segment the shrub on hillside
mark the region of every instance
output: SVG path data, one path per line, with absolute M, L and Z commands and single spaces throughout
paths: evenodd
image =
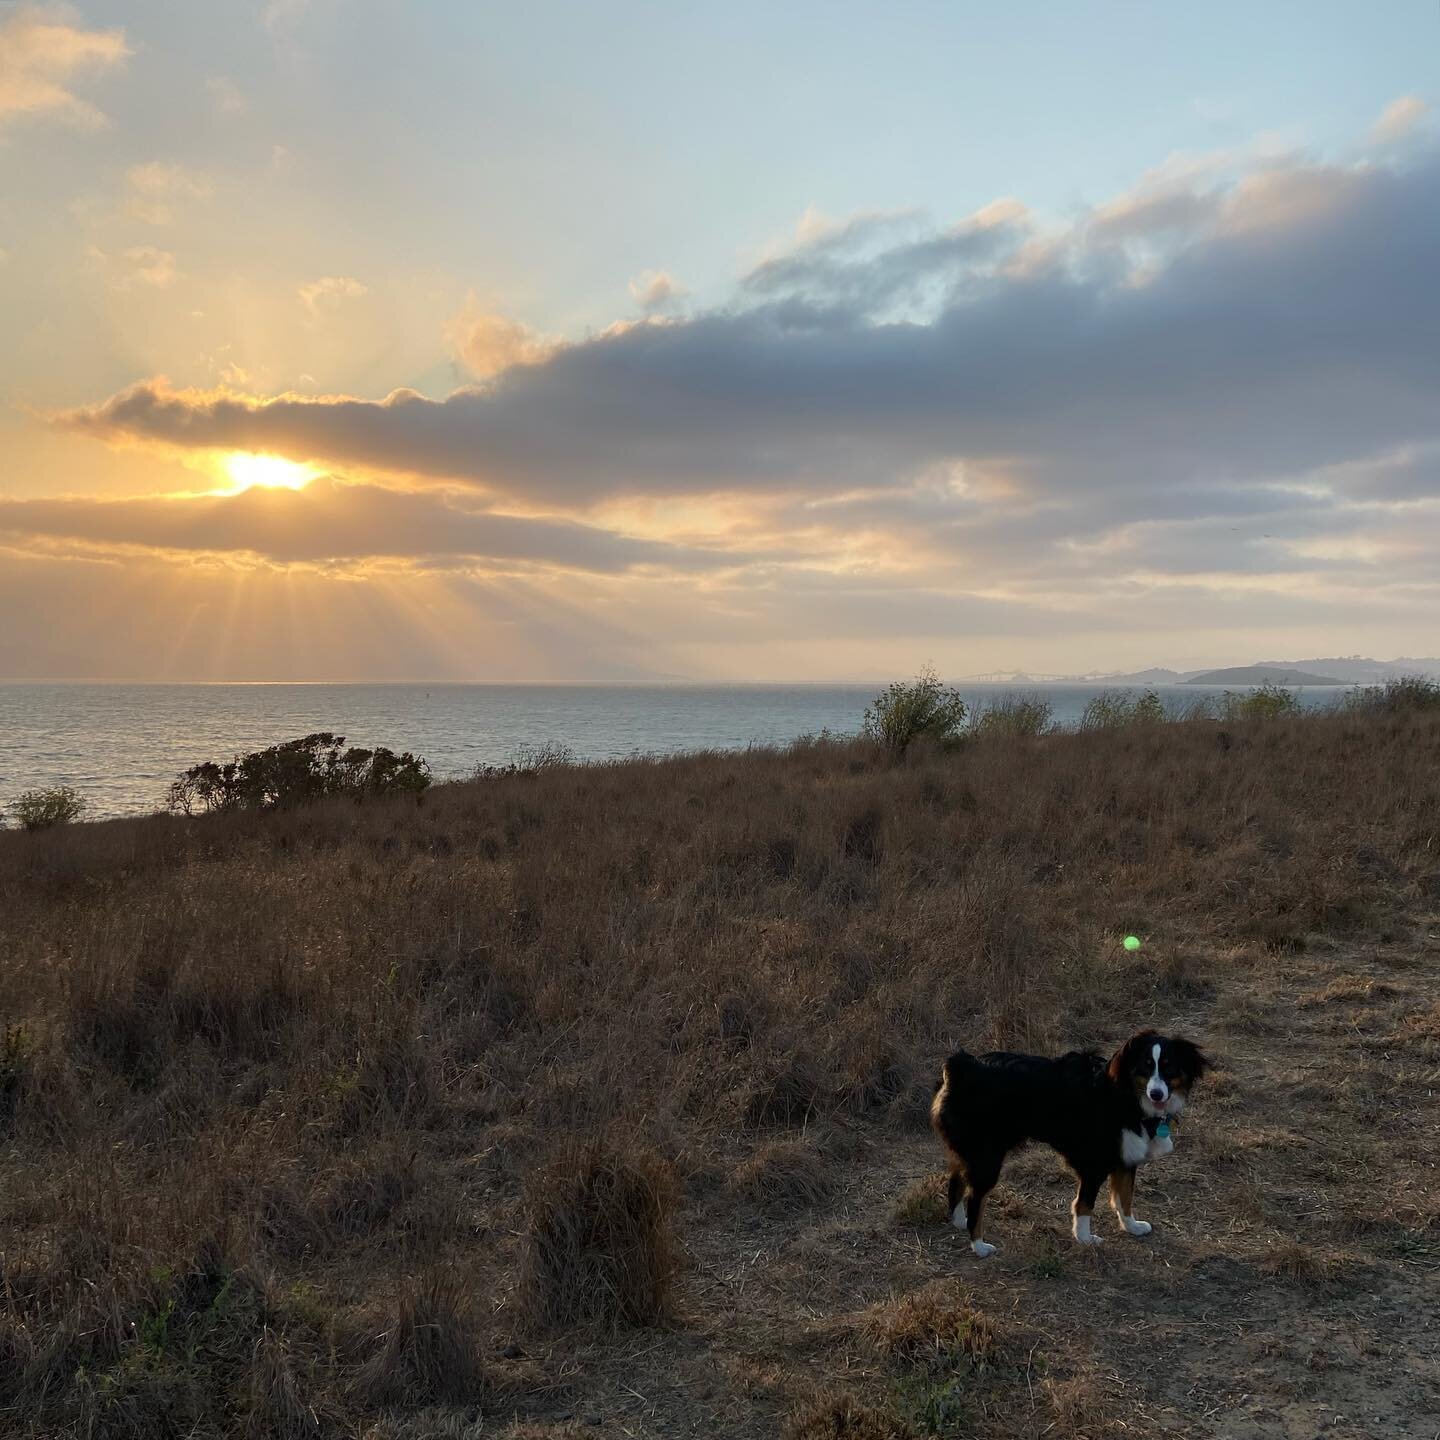
M 1219 702 L 1220 718 L 1229 722 L 1276 719 L 1298 715 L 1302 709 L 1297 692 L 1276 685 L 1266 683 L 1249 692 L 1224 692 Z
M 1051 728 L 1053 709 L 1049 702 L 1042 699 L 1020 695 L 1004 695 L 975 710 L 970 717 L 969 729 L 971 734 L 982 737 L 1000 735 L 1035 736 L 1045 733 Z
M 429 763 L 408 752 L 398 754 L 386 748 L 344 748 L 344 736 L 319 732 L 221 763 L 204 762 L 186 770 L 170 785 L 167 808 L 183 813 L 287 807 L 334 795 L 346 795 L 358 799 L 373 795 L 418 794 L 430 785 Z
M 1079 725 L 1080 730 L 1101 730 L 1162 723 L 1167 719 L 1164 707 L 1157 692 L 1150 688 L 1138 694 L 1127 690 L 1111 690 L 1102 692 L 1087 703 L 1083 711 Z
M 32 789 L 23 793 L 11 805 L 11 813 L 24 830 L 33 832 L 72 822 L 79 818 L 87 807 L 85 800 L 73 787 L 63 785 L 53 787 Z
M 864 713 L 861 732 L 868 738 L 877 741 L 897 756 L 904 754 L 911 744 L 922 738 L 942 743 L 957 738 L 966 716 L 966 705 L 956 690 L 943 685 L 933 670 L 925 670 L 912 682 L 894 682 L 878 695 Z
M 1358 687 L 1345 697 L 1345 709 L 1353 713 L 1368 714 L 1391 714 L 1415 711 L 1440 711 L 1440 681 L 1419 675 L 1390 680 L 1379 686 Z

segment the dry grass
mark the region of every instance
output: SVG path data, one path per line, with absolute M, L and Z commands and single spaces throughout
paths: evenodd
M 356 1380 L 356 1390 L 368 1406 L 424 1406 L 446 1401 L 479 1406 L 484 1396 L 485 1382 L 472 1323 L 467 1315 L 473 1299 L 463 1280 L 455 1275 L 436 1274 L 406 1285 Z
M 1440 889 L 1440 716 L 1404 713 L 1229 725 L 1224 747 L 1209 723 L 977 740 L 949 753 L 913 747 L 901 765 L 860 743 L 496 776 L 401 800 L 189 819 L 167 816 L 0 836 L 0 1423 L 28 1436 L 464 1433 L 482 1423 L 564 1427 L 593 1408 L 625 1413 L 635 1434 L 772 1434 L 812 1392 L 811 1326 L 937 1279 L 959 1262 L 931 1181 L 939 1156 L 920 1122 L 938 1064 L 950 1047 L 1107 1045 L 1145 1022 L 1196 1027 L 1221 1057 L 1212 1130 L 1190 1122 L 1157 1194 L 1190 1227 L 1170 1240 L 1054 1262 L 1066 1198 L 1038 1171 L 995 1201 L 1004 1250 L 980 1318 L 999 1325 L 998 1304 L 1062 1307 L 1083 1285 L 1133 1307 L 1134 1276 L 1109 1277 L 1112 1259 L 1193 1244 L 1144 1302 L 1166 1311 L 1174 1274 L 1196 1275 L 1217 1314 L 1228 1283 L 1284 1292 L 1258 1269 L 1267 1249 L 1369 1207 L 1352 1156 L 1390 1167 L 1377 1234 L 1399 1283 L 1428 1277 L 1440 1224 L 1432 1178 L 1400 1167 L 1426 1144 L 1420 1112 L 1436 1051 L 1431 918 Z M 1007 1436 L 1056 1421 L 1038 1381 L 997 1421 L 985 1395 L 896 1397 L 872 1343 L 851 1340 L 828 1372 L 853 1402 L 816 1406 L 795 1434 L 898 1434 L 958 1412 Z M 1224 1227 L 1240 1271 L 1202 1271 L 1203 1226 Z M 552 1335 L 505 1377 L 506 1345 L 543 1332 Z
M 670 1225 L 677 1191 L 668 1164 L 637 1144 L 599 1140 L 566 1145 L 528 1180 L 524 1210 L 525 1240 L 521 1292 L 524 1318 L 540 1330 L 562 1330 L 579 1326 L 618 1327 L 652 1324 L 664 1317 L 679 1257 Z
M 913 1440 L 914 1430 L 887 1408 L 864 1405 L 848 1395 L 839 1398 L 825 1397 L 802 1408 L 791 1418 L 784 1430 L 785 1440 Z
M 812 1141 L 800 1139 L 778 1139 L 763 1144 L 735 1170 L 731 1183 L 732 1192 L 752 1203 L 773 1211 L 786 1212 L 810 1209 L 829 1199 L 835 1188 L 834 1172 L 826 1157 Z
M 976 1362 L 994 1361 L 999 1350 L 996 1321 L 955 1296 L 953 1285 L 941 1282 L 895 1300 L 884 1302 L 868 1311 L 862 1321 L 862 1331 L 887 1357 L 903 1365 L 930 1369 L 953 1366 L 961 1359 Z

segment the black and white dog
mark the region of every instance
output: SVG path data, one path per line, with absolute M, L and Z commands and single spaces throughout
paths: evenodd
M 1056 1059 L 1002 1052 L 973 1056 L 961 1050 L 946 1061 L 931 1107 L 931 1122 L 950 1158 L 948 1205 L 952 1224 L 967 1231 L 976 1256 L 989 1256 L 997 1248 L 981 1238 L 985 1198 L 998 1180 L 1006 1156 L 1029 1141 L 1043 1142 L 1057 1151 L 1077 1174 L 1078 1188 L 1073 1207 L 1073 1234 L 1079 1244 L 1097 1244 L 1091 1218 L 1100 1187 L 1109 1178 L 1112 1202 L 1127 1234 L 1143 1237 L 1152 1227 L 1133 1213 L 1136 1168 L 1146 1160 L 1170 1153 L 1174 1146 L 1171 1129 L 1209 1063 L 1194 1043 L 1145 1029 L 1126 1041 L 1107 1064 L 1097 1052 L 1072 1052 Z

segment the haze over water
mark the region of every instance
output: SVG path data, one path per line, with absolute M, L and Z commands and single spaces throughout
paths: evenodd
M 817 732 L 855 733 L 878 685 L 622 686 L 586 685 L 88 684 L 0 683 L 0 807 L 27 788 L 68 783 L 87 797 L 90 820 L 161 810 L 169 782 L 184 768 L 326 729 L 344 735 L 351 744 L 410 750 L 428 759 L 437 779 L 456 778 L 483 764 L 506 763 L 523 745 L 563 744 L 582 760 L 607 761 L 631 756 L 779 744 Z M 1115 686 L 970 684 L 957 687 L 971 707 L 1014 692 L 1041 696 L 1051 703 L 1057 723 L 1073 727 L 1091 697 Z M 1223 687 L 1183 685 L 1155 688 L 1168 703 L 1188 704 Z M 1343 689 L 1316 686 L 1297 692 L 1306 706 L 1331 704 Z

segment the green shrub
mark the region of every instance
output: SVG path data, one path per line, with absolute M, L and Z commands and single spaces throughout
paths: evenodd
M 1167 718 L 1163 704 L 1157 692 L 1150 689 L 1138 694 L 1125 690 L 1111 690 L 1102 692 L 1087 703 L 1083 711 L 1079 725 L 1080 730 L 1101 730 L 1163 723 Z
M 1415 675 L 1391 680 L 1379 686 L 1358 687 L 1345 696 L 1344 709 L 1355 713 L 1370 714 L 1392 714 L 1404 712 L 1440 710 L 1440 682 L 1428 677 Z
M 85 799 L 72 787 L 63 785 L 53 787 L 33 789 L 22 793 L 10 808 L 14 818 L 27 831 L 37 831 L 77 820 L 87 807 Z
M 1219 701 L 1220 718 L 1229 722 L 1276 719 L 1295 716 L 1302 712 L 1298 693 L 1273 684 L 1264 684 L 1249 692 L 1224 692 Z
M 185 770 L 169 788 L 168 808 L 184 813 L 286 807 L 338 794 L 360 799 L 372 795 L 417 794 L 430 785 L 429 763 L 407 752 L 398 754 L 384 747 L 343 749 L 345 737 L 321 731 L 222 763 L 205 762 Z
M 1053 709 L 1049 702 L 1042 699 L 1017 695 L 1004 695 L 975 710 L 970 717 L 969 728 L 970 734 L 982 737 L 999 735 L 1034 736 L 1046 733 L 1052 726 Z
M 894 682 L 878 695 L 864 713 L 862 735 L 876 741 L 898 756 L 903 755 L 910 745 L 922 737 L 941 742 L 952 740 L 958 736 L 966 715 L 966 706 L 957 691 L 944 685 L 932 670 L 925 670 L 912 682 Z

